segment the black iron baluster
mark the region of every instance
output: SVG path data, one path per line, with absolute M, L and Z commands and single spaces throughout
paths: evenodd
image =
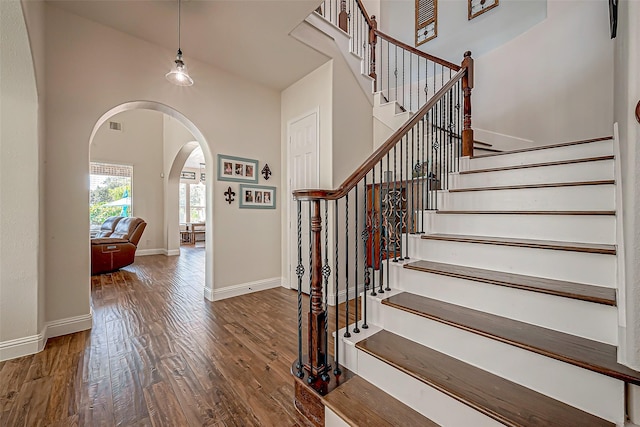
M 334 375 L 340 375 L 341 371 L 339 367 L 339 346 L 338 341 L 340 340 L 339 333 L 339 284 L 339 248 L 338 220 L 337 220 L 339 212 L 338 200 L 335 200 L 334 209 L 334 235 L 335 239 L 334 243 L 335 247 L 335 263 L 334 267 L 335 271 L 334 275 L 335 279 L 334 290 L 335 316 L 336 325 L 334 346 L 335 348 L 335 364 Z
M 298 263 L 296 268 L 296 272 L 298 284 L 297 292 L 298 316 L 298 359 L 296 366 L 297 371 L 296 374 L 299 378 L 304 378 L 302 367 L 303 362 L 302 357 L 303 348 L 302 350 L 302 280 L 304 273 L 304 267 L 302 264 L 302 235 L 301 212 L 301 202 L 299 199 L 297 202 L 297 254 Z
M 363 304 L 363 320 L 362 329 L 368 329 L 367 320 L 367 291 L 369 290 L 370 280 L 368 264 L 369 265 L 371 261 L 368 249 L 370 242 L 369 240 L 371 235 L 369 227 L 369 222 L 368 218 L 369 214 L 368 196 L 367 175 L 364 176 L 364 194 L 365 220 L 364 229 L 362 233 L 364 256 L 364 281 Z
M 325 253 L 324 264 L 322 269 L 322 273 L 324 285 L 324 311 L 328 317 L 328 292 L 329 280 L 331 269 L 329 265 L 328 250 L 328 209 L 329 201 L 324 199 L 324 210 L 325 224 L 324 228 L 325 240 Z M 328 318 L 325 322 L 325 343 L 328 343 Z M 328 350 L 324 355 L 324 365 L 329 367 L 328 354 Z
M 403 210 L 404 214 L 403 226 L 405 230 L 405 254 L 404 259 L 409 259 L 408 252 L 409 247 L 408 243 L 409 235 L 409 213 L 410 201 L 409 196 L 410 190 L 409 186 L 410 182 L 409 155 L 409 137 L 408 132 L 405 136 L 406 145 L 405 150 L 405 184 L 406 188 L 405 193 L 405 206 Z
M 396 227 L 398 240 L 400 247 L 400 256 L 397 258 L 402 261 L 403 257 L 403 249 L 405 250 L 402 239 L 403 238 L 404 220 L 404 215 L 406 206 L 403 206 L 403 199 L 402 195 L 403 193 L 402 189 L 405 184 L 403 173 L 403 140 L 406 139 L 406 134 L 399 142 L 398 144 L 400 148 L 400 156 L 399 160 L 400 166 L 400 175 L 399 190 L 398 199 L 399 221 L 399 227 Z M 405 192 L 406 195 L 406 189 Z
M 308 217 L 309 230 L 308 228 L 309 248 L 309 270 L 308 268 L 309 274 L 309 293 L 311 293 L 312 285 L 312 254 L 313 247 L 312 230 L 311 224 L 312 212 L 312 203 L 309 202 L 308 204 L 309 208 Z M 313 312 L 312 311 L 312 302 L 310 297 L 309 300 L 309 313 Z
M 379 203 L 379 213 L 380 235 L 380 241 L 378 259 L 378 264 L 380 270 L 382 266 L 383 247 L 386 247 L 385 251 L 385 255 L 388 256 L 389 234 L 388 230 L 388 226 L 384 228 L 383 215 L 383 197 L 382 193 L 383 181 L 383 163 L 381 158 L 379 166 L 380 170 L 380 174 L 379 197 L 378 196 Z M 384 293 L 382 288 L 384 280 L 384 278 L 379 269 L 379 288 L 378 293 Z M 387 236 L 384 241 L 384 246 L 383 243 L 383 233 Z
M 375 165 L 372 170 L 371 202 L 371 243 L 370 247 L 371 275 L 371 296 L 376 296 L 376 279 L 375 275 L 376 255 L 376 248 L 380 250 L 382 235 L 381 236 L 382 231 L 381 226 L 376 227 L 376 223 L 377 217 L 375 207 L 376 209 L 376 184 Z M 376 235 L 378 240 L 376 244 Z
M 393 197 L 391 197 L 391 193 L 389 193 L 389 203 L 391 207 L 391 211 L 392 213 L 388 222 L 391 223 L 391 220 L 394 223 L 393 228 L 395 233 L 395 224 L 397 216 L 397 210 L 395 200 L 397 191 L 396 186 L 397 182 L 396 175 L 397 155 L 396 148 L 398 144 L 395 144 L 393 150 L 393 179 L 394 177 L 393 186 Z M 393 262 L 398 262 L 397 249 L 397 245 L 395 242 L 395 236 L 394 238 L 394 244 L 393 251 L 394 257 Z M 390 229 L 391 224 L 389 224 Z
M 356 184 L 355 189 L 355 231 L 354 235 L 355 247 L 355 284 L 355 325 L 353 331 L 355 333 L 359 333 L 360 331 L 358 327 L 358 299 L 359 295 L 358 266 L 358 230 L 359 232 L 358 223 L 359 210 L 358 197 L 358 184 Z
M 411 171 L 411 197 L 412 198 L 408 199 L 410 207 L 410 234 L 416 234 L 415 219 L 415 210 L 417 210 L 417 206 L 414 206 L 414 202 L 418 202 L 415 199 L 415 189 L 416 183 L 415 179 L 417 174 L 414 159 L 416 140 L 415 133 L 418 132 L 418 138 L 419 136 L 419 122 L 412 127 L 411 132 L 411 160 L 410 165 L 412 166 Z
M 346 338 L 351 336 L 349 329 L 349 245 L 348 247 L 349 241 L 349 193 L 347 193 L 345 199 L 345 215 L 346 219 L 345 230 L 345 278 L 346 282 L 345 286 L 346 302 L 346 308 L 345 319 L 346 329 L 344 335 Z
M 412 67 L 412 62 L 413 54 L 410 53 L 409 59 L 410 64 L 409 75 L 409 110 L 413 110 L 412 101 L 412 86 L 413 88 L 412 80 L 412 76 L 413 72 Z M 417 111 L 418 108 L 414 109 Z M 418 74 L 418 78 L 419 80 L 419 76 Z

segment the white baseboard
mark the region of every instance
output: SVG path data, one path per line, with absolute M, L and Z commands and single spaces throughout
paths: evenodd
M 205 287 L 205 298 L 209 299 L 213 301 L 217 301 L 254 292 L 273 288 L 280 287 L 283 281 L 283 277 L 273 277 L 275 278 L 266 279 L 235 285 L 213 290 L 212 298 L 207 298 L 206 291 L 208 290 Z
M 140 256 L 159 255 L 166 255 L 168 254 L 166 249 L 161 248 L 158 248 L 154 249 L 140 249 L 136 250 L 136 256 Z
M 46 326 L 44 331 L 38 334 L 21 338 L 0 342 L 0 362 L 7 360 L 29 355 L 39 352 L 43 349 L 46 342 L 45 336 Z
M 474 128 L 474 138 L 475 140 L 492 144 L 494 149 L 498 149 L 507 151 L 510 150 L 528 147 L 536 145 L 534 141 L 513 136 L 476 128 Z
M 176 256 L 180 255 L 180 249 L 173 249 L 171 250 L 166 250 L 165 253 L 168 256 Z
M 89 314 L 62 319 L 46 323 L 43 329 L 39 334 L 11 340 L 0 342 L 0 362 L 37 353 L 43 350 L 48 339 L 51 338 L 91 329 L 92 325 L 92 313 Z
M 335 306 L 335 293 L 333 293 L 333 290 L 329 290 L 327 297 L 328 301 L 328 305 Z M 346 290 L 342 290 L 338 292 L 338 303 L 340 304 L 346 302 Z M 350 288 L 349 291 L 349 299 L 351 300 L 355 298 L 356 293 L 354 293 L 354 289 Z M 364 292 L 364 284 L 359 284 L 357 294 Z
M 204 297 L 209 301 L 214 301 L 214 293 L 212 289 L 205 286 L 204 291 Z
M 47 322 L 45 329 L 46 339 L 78 332 L 90 329 L 92 328 L 92 311 L 89 312 L 91 313 L 83 315 Z

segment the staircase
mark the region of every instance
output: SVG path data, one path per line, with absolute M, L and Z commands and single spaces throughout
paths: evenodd
M 617 326 L 616 287 L 615 195 L 613 143 L 608 137 L 589 141 L 470 158 L 467 167 L 459 173 L 451 190 L 442 196 L 441 211 L 426 213 L 428 226 L 425 234 L 412 234 L 408 261 L 390 263 L 390 290 L 367 295 L 371 317 L 368 331 L 344 339 L 344 329 L 338 332 L 345 366 L 368 382 L 439 425 L 592 426 L 625 424 L 625 383 L 640 385 L 640 374 L 616 363 Z M 350 415 L 336 408 L 350 426 Z M 541 163 L 538 159 L 563 159 Z M 331 400 L 326 407 L 333 412 Z
M 616 187 L 616 142 L 608 137 L 501 152 L 485 142 L 472 140 L 473 156 L 463 157 L 461 146 L 468 128 L 466 112 L 469 80 L 457 80 L 471 62 L 448 73 L 452 81 L 429 87 L 434 92 L 423 104 L 410 95 L 412 85 L 388 85 L 373 96 L 373 117 L 382 124 L 376 138 L 374 154 L 336 191 L 309 190 L 296 192 L 299 224 L 307 202 L 313 236 L 309 236 L 310 257 L 300 251 L 307 244 L 298 237 L 299 284 L 303 277 L 307 258 L 312 290 L 308 321 L 310 339 L 302 345 L 303 313 L 299 302 L 299 357 L 291 369 L 296 376 L 296 407 L 308 416 L 302 402 L 311 395 L 297 392 L 307 387 L 319 396 L 313 418 L 315 425 L 340 426 L 625 426 L 631 397 L 640 385 L 640 374 L 618 363 L 618 224 L 616 220 L 620 189 Z M 335 282 L 335 295 L 340 287 L 350 300 L 364 284 L 360 307 L 337 314 L 333 359 L 325 354 L 327 302 L 323 297 Z M 461 93 L 465 96 L 464 130 L 462 126 Z M 376 58 L 375 42 L 367 55 Z M 328 246 L 328 230 L 333 237 L 333 248 Z

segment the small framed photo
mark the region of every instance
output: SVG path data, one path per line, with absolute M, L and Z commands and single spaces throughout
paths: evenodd
M 252 183 L 258 183 L 258 178 L 257 172 L 258 166 L 258 161 L 256 160 L 218 154 L 218 180 L 223 181 L 243 182 Z
M 240 199 L 239 208 L 257 209 L 276 209 L 276 187 L 263 186 L 244 184 L 240 184 Z
M 468 0 L 468 21 L 498 6 L 499 4 L 499 0 Z

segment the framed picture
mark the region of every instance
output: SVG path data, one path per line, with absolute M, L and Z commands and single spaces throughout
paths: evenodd
M 239 208 L 262 209 L 276 209 L 276 188 L 269 186 L 262 186 L 245 184 L 241 184 L 239 192 L 240 199 Z
M 219 154 L 218 157 L 218 180 L 223 181 L 243 182 L 252 183 L 258 183 L 258 161 L 250 159 L 236 157 Z
M 468 21 L 498 6 L 499 4 L 499 0 L 468 0 Z

